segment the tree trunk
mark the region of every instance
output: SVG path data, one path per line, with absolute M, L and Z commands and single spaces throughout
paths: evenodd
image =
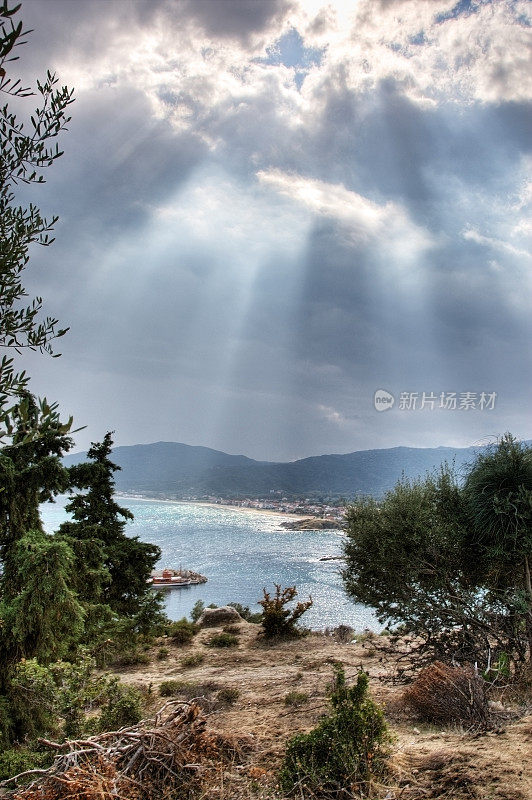
M 528 609 L 526 615 L 526 630 L 528 642 L 529 654 L 529 661 L 532 662 L 532 585 L 530 565 L 527 555 L 524 558 L 525 583 L 525 587 L 528 597 Z

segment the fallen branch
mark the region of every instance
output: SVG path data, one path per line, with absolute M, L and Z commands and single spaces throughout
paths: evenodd
M 218 735 L 205 732 L 206 718 L 197 703 L 171 700 L 164 705 L 153 719 L 143 721 L 137 725 L 77 740 L 68 740 L 61 744 L 41 738 L 40 743 L 57 752 L 51 768 L 26 771 L 2 782 L 0 786 L 18 785 L 21 780 L 38 775 L 29 785 L 10 794 L 14 800 L 63 800 L 74 797 L 84 800 L 154 800 L 158 798 L 189 798 L 192 789 L 199 788 L 203 776 L 213 767 L 212 759 L 216 758 L 218 765 L 224 744 Z

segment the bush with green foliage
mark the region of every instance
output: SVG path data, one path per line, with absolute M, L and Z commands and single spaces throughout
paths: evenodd
M 289 692 L 285 695 L 284 701 L 284 705 L 298 707 L 302 705 L 308 701 L 308 696 L 306 693 L 293 690 Z
M 78 737 L 94 729 L 94 710 L 101 709 L 100 725 L 116 725 L 122 718 L 132 720 L 140 715 L 140 694 L 122 685 L 117 677 L 94 672 L 95 661 L 84 654 L 77 662 L 58 661 L 47 666 L 38 663 L 36 659 L 23 660 L 16 665 L 12 673 L 7 695 L 0 704 L 0 729 L 7 725 L 6 746 L 10 741 L 36 740 L 38 736 L 52 735 L 60 739 L 66 737 Z
M 233 624 L 224 626 L 221 630 L 225 633 L 233 634 L 238 636 L 242 632 L 241 629 L 240 623 L 236 623 L 238 624 Z
M 51 668 L 38 663 L 36 659 L 22 660 L 16 665 L 12 672 L 8 690 L 8 698 L 14 729 L 14 739 L 20 741 L 25 739 L 33 740 L 45 733 L 59 733 L 59 711 L 61 704 L 60 693 Z
M 498 444 L 484 452 L 469 466 L 463 487 L 446 465 L 435 475 L 416 481 L 402 480 L 379 502 L 371 498 L 361 498 L 346 511 L 345 567 L 343 573 L 344 587 L 351 598 L 374 608 L 380 621 L 401 626 L 402 633 L 413 633 L 426 650 L 427 660 L 455 658 L 487 665 L 503 652 L 509 654 L 514 664 L 525 661 L 532 648 L 532 591 L 529 568 L 532 557 L 531 508 L 532 498 L 532 450 L 518 443 L 508 434 Z
M 368 695 L 368 677 L 363 671 L 358 674 L 356 684 L 348 688 L 343 667 L 336 667 L 335 684 L 331 698 L 332 710 L 313 730 L 305 734 L 298 734 L 289 741 L 279 777 L 279 783 L 283 792 L 299 796 L 330 798 L 357 796 L 369 793 L 372 780 L 382 778 L 386 770 L 387 745 L 390 740 L 382 710 Z
M 219 684 L 212 681 L 200 682 L 177 680 L 168 680 L 161 683 L 159 687 L 159 694 L 163 697 L 173 697 L 177 695 L 181 696 L 183 699 L 188 700 L 208 695 L 212 692 L 219 689 Z
M 262 612 L 252 612 L 249 607 L 236 602 L 232 602 L 227 604 L 236 610 L 239 615 L 246 621 L 256 624 L 260 624 L 262 620 Z
M 190 669 L 200 665 L 204 662 L 205 658 L 205 654 L 200 652 L 196 653 L 192 653 L 182 658 L 180 663 L 183 669 Z
M 159 689 L 159 693 L 161 697 L 171 697 L 176 695 L 185 688 L 190 685 L 189 683 L 181 680 L 169 680 L 161 682 Z
M 149 653 L 141 650 L 138 646 L 134 645 L 115 654 L 110 663 L 113 667 L 120 668 L 141 665 L 148 665 L 151 659 Z
M 99 728 L 102 732 L 117 730 L 123 727 L 136 724 L 142 719 L 142 694 L 136 687 L 130 686 L 125 686 L 117 680 L 111 683 L 107 690 L 107 702 L 103 708 L 98 722 Z
M 184 617 L 182 619 L 169 624 L 167 628 L 167 634 L 174 644 L 189 644 L 198 630 L 196 626 Z
M 206 643 L 208 647 L 219 648 L 226 648 L 233 647 L 237 646 L 239 641 L 237 636 L 233 634 L 229 633 L 223 633 L 215 634 L 208 639 Z
M 197 623 L 203 612 L 205 608 L 204 602 L 199 598 L 195 603 L 191 611 L 190 616 L 193 623 Z
M 217 694 L 217 700 L 220 702 L 228 705 L 232 705 L 236 702 L 240 695 L 240 691 L 235 687 L 226 687 L 219 690 Z
M 263 599 L 258 601 L 264 610 L 261 616 L 262 634 L 267 639 L 299 637 L 302 633 L 297 624 L 302 615 L 314 604 L 311 596 L 307 602 L 298 602 L 293 609 L 286 606 L 297 597 L 297 591 L 295 586 L 282 589 L 279 584 L 275 584 L 275 593 L 272 597 L 264 587 L 263 594 Z
M 30 770 L 37 769 L 46 769 L 52 764 L 54 756 L 53 752 L 49 750 L 41 750 L 25 745 L 18 745 L 20 746 L 0 750 L 0 781 L 6 780 L 11 777 Z

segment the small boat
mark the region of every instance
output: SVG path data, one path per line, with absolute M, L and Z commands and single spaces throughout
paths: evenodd
M 198 585 L 207 581 L 206 577 L 188 570 L 184 571 L 182 569 L 176 570 L 166 568 L 161 571 L 153 571 L 151 577 L 148 581 L 152 588 L 172 588 L 185 587 L 193 585 Z

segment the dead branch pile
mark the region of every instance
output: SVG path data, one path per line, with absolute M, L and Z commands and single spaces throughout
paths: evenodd
M 423 670 L 413 684 L 403 694 L 404 701 L 413 708 L 422 720 L 435 722 L 460 722 L 479 727 L 487 727 L 489 720 L 489 714 L 484 680 L 470 667 L 460 667 L 437 662 Z
M 62 744 L 41 740 L 46 745 L 58 751 L 53 764 L 48 770 L 36 770 L 16 776 L 3 784 L 35 776 L 28 786 L 11 794 L 12 800 L 163 800 L 171 798 L 177 800 L 192 798 L 199 792 L 204 782 L 227 752 L 222 751 L 219 735 L 209 733 L 205 730 L 206 718 L 197 704 L 173 700 L 166 703 L 154 719 L 118 731 L 103 733 L 83 740 L 67 741 Z

